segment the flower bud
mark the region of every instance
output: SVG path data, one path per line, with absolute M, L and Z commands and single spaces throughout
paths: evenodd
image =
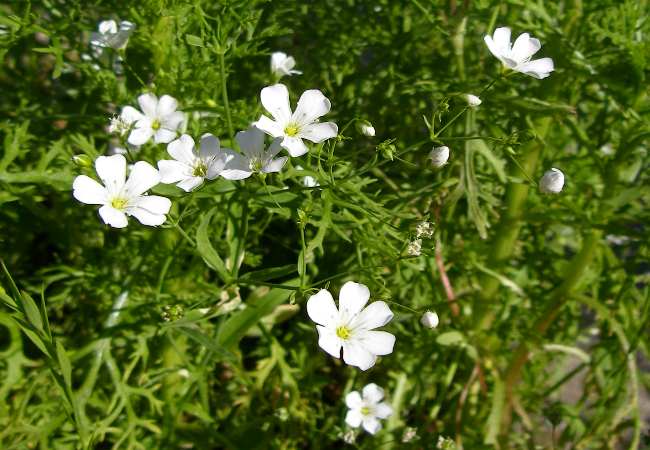
M 395 146 L 391 144 L 381 144 L 379 147 L 380 151 L 382 155 L 385 159 L 393 160 L 393 155 L 396 150 Z
M 478 106 L 482 103 L 482 100 L 478 97 L 474 95 L 470 94 L 462 94 L 455 97 L 455 103 L 459 104 L 464 107 L 472 109 Z
M 450 154 L 450 149 L 446 145 L 441 147 L 436 147 L 429 153 L 428 158 L 431 159 L 434 168 L 440 168 L 446 164 L 449 158 Z
M 559 170 L 555 168 L 552 168 L 551 171 L 547 171 L 544 175 L 539 182 L 539 189 L 542 193 L 549 194 L 556 194 L 562 191 L 563 186 L 565 178 L 563 173 Z
M 375 301 L 376 300 L 388 300 L 392 298 L 391 292 L 387 289 L 384 288 L 374 296 Z
M 438 315 L 434 312 L 429 312 L 428 310 L 422 317 L 420 321 L 421 324 L 428 328 L 432 329 L 437 327 L 439 323 L 439 319 Z
M 532 130 L 528 129 L 523 132 L 522 135 L 523 138 L 528 141 L 532 141 L 536 139 L 536 133 Z
M 72 157 L 72 160 L 75 165 L 82 167 L 91 167 L 93 166 L 93 162 L 87 155 L 83 154 L 81 155 L 76 155 Z
M 421 255 L 421 242 L 423 242 L 419 239 L 416 239 L 408 244 L 406 248 L 403 253 L 403 256 L 412 257 L 417 257 Z
M 366 120 L 360 119 L 355 124 L 356 130 L 361 134 L 365 136 L 371 137 L 375 136 L 375 129 L 370 122 Z
M 131 130 L 131 121 L 126 119 L 121 116 L 115 117 L 115 116 L 110 120 L 109 133 L 114 134 L 119 137 L 123 136 Z
M 164 311 L 160 316 L 166 321 L 176 322 L 183 317 L 183 309 L 178 305 L 167 305 L 164 307 Z
M 512 156 L 516 155 L 516 153 L 514 149 L 510 146 L 505 146 L 504 145 L 503 150 L 506 155 L 512 155 Z

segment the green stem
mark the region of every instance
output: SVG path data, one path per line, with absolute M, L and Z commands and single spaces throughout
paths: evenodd
M 230 110 L 229 105 L 226 82 L 225 61 L 225 53 L 219 53 L 220 72 L 221 78 L 222 95 L 222 99 L 224 106 L 229 134 L 231 142 L 231 146 L 236 146 L 234 129 L 232 123 L 232 119 Z
M 372 269 L 382 267 L 387 267 L 392 265 L 402 260 L 404 258 L 400 257 L 385 264 L 374 265 L 372 266 L 367 266 L 359 268 L 332 276 L 314 283 L 309 286 L 310 289 L 318 285 L 323 284 L 334 279 L 344 277 L 360 271 Z
M 519 163 L 513 155 L 508 155 L 509 157 L 516 165 L 526 177 L 532 184 L 535 188 L 539 188 L 537 184 L 528 174 L 524 169 Z
M 432 141 L 435 141 L 438 136 L 450 125 L 464 113 L 467 109 L 468 108 L 464 108 L 455 116 L 443 127 L 437 132 L 433 135 Z
M 283 207 L 279 204 L 273 195 L 270 191 L 265 181 L 265 178 L 260 177 L 264 187 L 266 190 L 268 194 L 276 205 L 286 216 L 290 218 L 291 216 L 290 214 L 285 211 Z
M 243 256 L 245 251 L 245 247 L 248 230 L 248 216 L 249 212 L 248 189 L 246 185 L 242 201 L 243 207 L 241 221 L 239 241 L 238 241 L 235 258 L 232 262 L 233 266 L 232 267 L 231 275 L 233 278 L 237 278 L 239 269 L 243 261 Z
M 496 81 L 503 77 L 502 73 L 501 75 L 500 73 L 498 76 L 493 79 L 483 91 L 479 94 L 479 98 L 483 96 Z
M 300 287 L 302 291 L 305 287 L 306 263 L 306 255 L 307 251 L 306 246 L 304 229 L 301 225 L 300 229 L 302 248 L 302 259 L 301 263 L 300 282 Z
M 146 89 L 148 89 L 148 88 L 145 82 L 141 79 L 124 58 L 123 57 L 122 61 L 127 68 L 135 77 L 142 86 Z
M 383 300 L 384 302 L 392 304 L 400 307 L 410 311 L 421 316 L 425 315 L 424 314 L 413 309 L 400 304 L 389 300 Z
M 497 138 L 485 136 L 471 136 L 469 137 L 446 137 L 442 140 L 447 141 L 459 141 L 478 140 L 484 140 L 499 141 L 499 139 Z
M 191 238 L 182 228 L 179 223 L 175 223 L 174 226 L 191 246 L 196 249 L 196 244 Z

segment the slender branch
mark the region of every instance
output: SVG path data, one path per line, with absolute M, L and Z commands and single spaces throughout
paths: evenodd
M 231 142 L 231 146 L 235 146 L 236 144 L 234 137 L 235 136 L 229 104 L 228 98 L 226 81 L 225 62 L 225 53 L 219 53 L 220 72 L 221 78 L 222 96 L 229 134 Z
M 510 158 L 517 166 L 535 188 L 539 188 L 538 185 L 528 174 L 519 163 L 513 155 L 508 155 Z

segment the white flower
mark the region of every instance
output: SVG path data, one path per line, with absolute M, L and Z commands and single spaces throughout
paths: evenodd
M 176 132 L 184 119 L 184 113 L 176 110 L 179 101 L 168 95 L 164 95 L 159 99 L 153 94 L 150 93 L 139 96 L 137 100 L 143 112 L 143 113 L 130 106 L 124 107 L 121 114 L 122 118 L 131 122 L 135 122 L 135 126 L 128 138 L 128 142 L 133 145 L 141 145 L 145 143 L 153 136 L 156 143 L 168 143 L 176 138 Z
M 128 119 L 121 116 L 116 117 L 114 116 L 110 120 L 109 133 L 114 134 L 121 137 L 129 131 L 130 131 L 132 122 Z
M 404 431 L 404 433 L 402 439 L 402 443 L 407 443 L 419 440 L 419 436 L 417 435 L 417 431 L 415 428 L 411 427 L 407 427 Z
M 353 428 L 357 428 L 362 425 L 365 431 L 373 435 L 377 433 L 382 427 L 381 422 L 377 419 L 386 419 L 392 415 L 393 411 L 393 407 L 387 402 L 382 402 L 384 395 L 384 390 L 372 382 L 364 387 L 362 391 L 363 397 L 356 390 L 347 394 L 345 400 L 346 406 L 351 409 L 346 413 L 345 422 Z
M 423 236 L 430 238 L 433 234 L 435 230 L 432 226 L 435 223 L 430 223 L 426 221 L 422 221 L 424 222 L 421 222 L 416 225 L 417 239 L 418 239 Z
M 275 52 L 271 54 L 270 68 L 272 73 L 274 73 L 278 78 L 278 79 L 285 75 L 289 76 L 294 74 L 299 75 L 303 72 L 296 70 L 292 70 L 295 65 L 295 61 L 293 57 L 286 54 L 282 52 Z
M 484 39 L 488 48 L 494 56 L 502 62 L 505 68 L 529 75 L 539 79 L 547 78 L 554 69 L 554 65 L 551 58 L 543 58 L 538 60 L 530 61 L 531 57 L 540 50 L 541 44 L 539 40 L 530 37 L 528 33 L 524 33 L 519 36 L 513 45 L 510 44 L 511 34 L 510 28 L 503 27 L 495 30 L 493 37 L 487 35 Z
M 555 168 L 552 168 L 551 171 L 547 171 L 544 175 L 539 182 L 539 188 L 542 193 L 549 194 L 556 194 L 562 191 L 563 186 L 565 178 L 563 173 L 559 170 Z
M 426 312 L 422 317 L 420 321 L 421 324 L 428 328 L 435 328 L 437 327 L 439 323 L 439 319 L 438 315 L 434 312 Z
M 467 100 L 469 109 L 470 108 L 474 108 L 480 105 L 482 102 L 479 97 L 475 96 L 471 94 L 466 94 L 465 97 Z
M 395 336 L 387 332 L 370 330 L 386 325 L 392 318 L 393 314 L 386 303 L 382 301 L 374 302 L 362 311 L 370 297 L 370 292 L 367 286 L 350 281 L 344 284 L 340 292 L 338 311 L 330 293 L 326 290 L 322 290 L 310 298 L 307 304 L 307 312 L 312 321 L 316 322 L 319 335 L 319 345 L 322 349 L 335 358 L 339 358 L 342 350 L 345 363 L 359 368 L 364 371 L 375 365 L 376 355 L 381 356 L 392 353 L 395 341 Z
M 354 431 L 353 430 L 349 430 L 345 433 L 339 433 L 339 437 L 347 444 L 354 444 L 356 440 Z
M 265 153 L 264 135 L 260 130 L 254 127 L 250 127 L 247 131 L 241 131 L 237 133 L 236 138 L 237 143 L 242 151 L 243 155 L 235 151 L 228 149 L 220 150 L 227 155 L 227 161 L 225 169 L 221 173 L 222 177 L 229 180 L 240 180 L 250 177 L 253 173 L 262 174 L 267 174 L 273 172 L 279 172 L 286 163 L 288 158 L 285 156 L 275 159 L 276 155 L 281 151 L 280 143 L 283 139 L 275 139 L 271 144 Z
M 127 215 L 136 217 L 143 225 L 158 226 L 165 222 L 167 214 L 171 206 L 171 202 L 168 198 L 151 195 L 146 195 L 146 191 L 158 184 L 163 175 L 148 163 L 143 161 L 138 162 L 134 165 L 126 184 L 126 160 L 121 154 L 112 156 L 99 156 L 95 162 L 96 171 L 104 186 L 87 176 L 81 175 L 76 178 L 73 183 L 73 196 L 79 201 L 86 204 L 104 205 L 98 210 L 100 215 L 105 223 L 116 228 L 125 228 L 128 224 Z
M 413 241 L 407 246 L 406 251 L 407 255 L 413 256 L 415 257 L 420 256 L 421 252 L 421 240 L 418 239 Z
M 293 158 L 307 153 L 308 149 L 302 140 L 306 139 L 318 143 L 337 136 L 338 130 L 337 125 L 331 122 L 313 123 L 320 117 L 328 113 L 331 107 L 330 101 L 318 90 L 313 89 L 305 91 L 298 102 L 295 112 L 292 114 L 290 106 L 288 89 L 283 84 L 277 84 L 273 86 L 263 88 L 260 95 L 262 104 L 273 117 L 275 121 L 263 115 L 253 125 L 275 138 L 284 137 L 281 146 L 287 150 Z
M 450 153 L 450 149 L 446 145 L 441 147 L 436 147 L 429 153 L 428 158 L 432 160 L 433 168 L 439 168 L 445 165 L 449 159 Z
M 122 21 L 118 30 L 116 22 L 113 20 L 107 20 L 100 22 L 98 29 L 99 33 L 94 32 L 90 34 L 90 43 L 95 46 L 102 47 L 107 47 L 118 51 L 125 48 L 131 34 L 135 28 L 135 24 L 128 21 Z
M 219 139 L 208 132 L 201 139 L 198 153 L 194 141 L 187 133 L 168 144 L 167 151 L 176 161 L 162 160 L 158 162 L 158 167 L 162 175 L 162 183 L 169 184 L 178 182 L 177 186 L 187 192 L 191 191 L 201 185 L 204 179 L 213 180 L 221 173 L 226 164 L 227 154 L 221 152 Z

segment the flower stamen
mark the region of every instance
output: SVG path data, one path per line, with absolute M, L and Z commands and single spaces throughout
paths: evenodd
M 350 336 L 351 334 L 351 330 L 345 326 L 339 326 L 341 327 L 337 327 L 335 331 L 337 336 L 342 339 L 347 340 Z
M 295 136 L 298 132 L 298 127 L 297 127 L 294 125 L 289 125 L 285 127 L 284 131 L 287 135 L 291 137 Z

